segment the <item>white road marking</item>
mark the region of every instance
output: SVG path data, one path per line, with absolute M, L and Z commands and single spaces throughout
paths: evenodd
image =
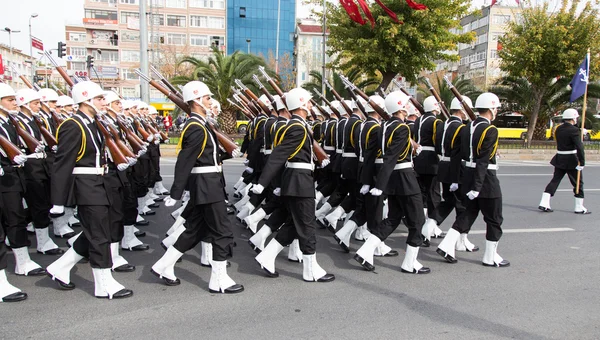
M 503 233 L 542 233 L 557 232 L 561 232 L 576 231 L 572 228 L 531 228 L 509 229 L 503 229 Z M 486 232 L 486 230 L 473 230 L 469 232 L 469 235 L 484 235 Z M 390 236 L 402 236 L 404 237 L 408 236 L 408 233 L 394 233 Z

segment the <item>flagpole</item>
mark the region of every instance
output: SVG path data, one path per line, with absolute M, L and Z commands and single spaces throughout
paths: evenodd
M 588 66 L 587 77 L 588 81 L 586 82 L 583 100 L 582 115 L 581 125 L 581 129 L 580 133 L 582 142 L 584 139 L 584 131 L 585 119 L 587 107 L 587 98 L 588 86 L 590 77 L 589 73 L 590 59 L 590 48 L 588 48 L 586 57 L 587 59 L 587 68 Z M 581 171 L 577 171 L 577 176 L 576 189 L 574 193 L 579 194 L 581 174 Z

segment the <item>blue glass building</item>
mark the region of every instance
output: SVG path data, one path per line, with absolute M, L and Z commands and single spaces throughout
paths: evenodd
M 269 51 L 275 58 L 276 46 L 278 1 L 280 1 L 280 12 L 279 55 L 280 61 L 284 54 L 289 53 L 290 58 L 293 59 L 294 44 L 296 0 L 228 0 L 227 5 L 227 53 L 230 54 L 237 50 L 248 52 L 248 40 L 250 40 L 250 53 L 264 56 L 268 61 Z

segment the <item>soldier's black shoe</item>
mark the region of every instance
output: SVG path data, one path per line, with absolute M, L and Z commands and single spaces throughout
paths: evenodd
M 67 233 L 63 235 L 55 235 L 57 234 L 53 235 L 58 238 L 66 239 L 70 239 L 72 237 L 76 235 L 76 233 L 74 232 L 70 232 L 68 233 Z
M 587 210 L 583 210 L 585 211 L 576 211 L 573 213 L 578 214 L 583 214 L 581 215 L 591 214 L 591 211 Z
M 423 242 L 421 246 L 422 247 L 430 247 L 430 241 L 425 238 L 423 238 Z
M 243 285 L 239 284 L 235 284 L 230 287 L 226 288 L 223 292 L 225 294 L 232 294 L 239 293 L 244 291 L 244 289 Z M 217 291 L 215 290 L 209 289 L 209 292 L 212 293 L 221 293 L 221 291 Z
M 128 264 L 124 264 L 120 266 L 113 269 L 114 272 L 131 272 L 135 271 L 135 266 Z
M 63 249 L 59 248 L 54 248 L 43 252 L 38 250 L 37 252 L 41 254 L 48 255 L 60 255 L 64 254 L 65 251 Z
M 538 209 L 543 212 L 553 212 L 553 209 L 541 206 L 538 206 Z
M 395 250 L 390 250 L 389 252 L 383 255 L 373 255 L 376 257 L 394 257 L 399 256 L 399 252 Z
M 75 284 L 71 283 L 67 283 L 63 282 L 57 278 L 55 278 L 49 273 L 47 273 L 50 278 L 57 283 L 59 289 L 64 290 L 72 290 L 76 287 Z
M 426 267 L 422 267 L 422 268 L 418 270 L 414 269 L 412 270 L 414 271 L 408 271 L 402 268 L 401 267 L 401 272 L 404 273 L 421 274 L 428 274 L 431 272 L 430 268 Z
M 148 208 L 158 208 L 161 206 L 157 203 L 154 203 L 149 205 L 148 204 Z
M 118 293 L 113 294 L 112 298 L 115 299 L 131 297 L 133 295 L 133 291 L 128 289 L 123 289 L 117 292 Z M 108 294 L 107 296 L 95 296 L 98 298 L 109 298 Z
M 349 247 L 344 244 L 337 236 L 338 235 L 334 235 L 334 239 L 344 252 L 349 253 L 350 251 Z
M 134 235 L 137 237 L 144 237 L 146 236 L 146 232 L 145 231 L 141 231 L 139 230 L 135 232 L 134 231 Z
M 146 212 L 142 212 L 140 215 L 141 216 L 151 216 L 156 214 L 156 212 L 154 211 L 150 211 Z
M 441 249 L 439 248 L 435 251 L 447 261 L 445 262 L 451 263 L 453 264 L 458 262 L 455 258 L 448 254 L 444 251 Z
M 260 254 L 262 252 L 260 248 L 256 246 L 249 240 L 248 243 L 254 251 L 258 254 Z
M 23 292 L 17 292 L 6 296 L 2 298 L 2 302 L 18 302 L 27 299 L 27 294 Z
M 169 279 L 163 276 L 163 277 L 152 269 L 151 268 L 151 273 L 156 276 L 163 280 L 166 285 L 169 286 L 175 286 L 180 284 L 181 283 L 179 279 L 177 278 L 174 280 Z
M 354 258 L 365 270 L 369 271 L 373 271 L 375 270 L 375 266 L 364 260 L 360 255 L 356 254 L 354 257 Z
M 137 226 L 145 226 L 149 225 L 150 222 L 145 220 L 141 220 L 143 221 L 135 222 L 136 227 Z M 139 237 L 137 234 L 135 235 Z
M 490 267 L 506 267 L 510 266 L 510 262 L 506 260 L 503 260 L 501 263 L 497 264 L 487 264 L 482 262 L 483 266 Z
M 133 247 L 125 248 L 126 247 L 121 247 L 122 250 L 131 251 L 145 251 L 150 249 L 148 248 L 150 248 L 148 244 L 141 244 Z
M 335 280 L 335 275 L 333 274 L 326 274 L 322 277 L 320 278 L 315 282 L 330 282 Z

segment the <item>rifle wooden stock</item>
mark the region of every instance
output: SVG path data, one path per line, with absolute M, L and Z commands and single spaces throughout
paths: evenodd
M 115 142 L 123 154 L 125 156 L 131 158 L 136 158 L 136 154 L 133 153 L 131 149 L 127 146 L 121 138 L 121 134 L 120 133 L 111 123 L 107 122 L 105 122 L 106 126 L 111 134 L 114 138 Z
M 408 91 L 402 87 L 401 86 L 400 90 L 409 97 L 410 100 L 413 105 L 421 114 L 424 114 L 425 112 L 423 106 L 419 103 L 417 99 L 416 99 L 408 93 Z
M 464 100 L 462 96 L 458 91 L 453 84 L 449 83 L 448 85 L 450 89 L 454 95 L 460 102 L 468 116 L 473 122 L 477 118 L 474 112 L 471 108 Z
M 361 90 L 354 86 L 353 90 L 361 97 L 368 102 L 371 107 L 381 116 L 381 118 L 387 121 L 391 118 L 387 112 L 372 100 Z
M 330 114 L 321 106 L 313 99 L 309 100 L 311 101 L 312 105 L 316 107 L 326 119 L 330 119 Z
M 21 126 L 19 121 L 12 115 L 3 109 L 0 109 L 6 114 L 8 118 L 15 128 L 18 135 L 22 139 L 30 153 L 35 153 L 40 143 L 40 142 Z
M 33 118 L 40 131 L 41 134 L 48 145 L 48 146 L 52 147 L 58 144 L 56 139 L 55 138 L 45 127 L 42 121 L 39 117 L 33 117 Z
M 229 99 L 228 98 L 228 102 L 239 110 L 249 119 L 253 119 L 253 117 L 251 113 L 244 108 L 235 103 Z
M 147 132 L 137 119 L 135 117 L 133 123 L 135 128 L 142 137 L 142 138 L 144 141 L 148 141 L 150 135 L 151 134 Z
M 144 142 L 134 133 L 126 127 L 126 126 L 121 120 L 117 119 L 117 122 L 119 126 L 124 133 L 127 140 L 131 146 L 136 155 L 142 150 L 144 149 Z
M 446 118 L 444 119 L 449 119 L 451 115 L 448 109 L 438 93 L 428 79 L 426 81 L 427 87 L 438 103 L 440 107 L 442 115 Z
M 331 85 L 328 86 L 331 92 L 334 96 L 340 103 L 344 108 L 348 114 L 349 115 L 351 115 L 353 111 L 350 108 L 346 103 L 342 97 L 337 92 Z
M 129 164 L 116 142 L 116 138 L 112 136 L 112 134 L 108 131 L 107 127 L 104 123 L 98 116 L 94 116 L 97 123 L 98 128 L 104 137 L 105 141 L 105 144 L 109 151 L 112 157 L 113 161 L 116 165 L 123 164 Z
M 3 136 L 1 134 L 0 137 L 0 148 L 2 148 L 10 160 L 13 161 L 15 157 L 22 154 L 21 150 L 9 140 Z
M 332 104 L 327 98 L 317 91 L 315 91 L 323 101 L 327 104 L 338 119 L 341 119 L 341 115 L 340 113 Z
M 68 75 L 62 66 L 56 66 L 55 68 L 68 85 L 72 88 L 74 86 L 74 82 L 73 81 Z
M 270 115 L 271 111 L 249 88 L 244 88 L 243 90 L 253 101 L 253 103 L 259 107 L 267 116 Z

